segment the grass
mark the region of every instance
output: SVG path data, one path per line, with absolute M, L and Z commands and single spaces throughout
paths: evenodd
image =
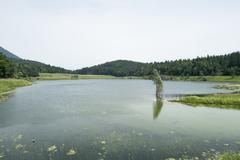
M 240 82 L 240 76 L 163 76 L 163 79 L 166 80 L 175 80 L 192 81 L 202 81 L 219 82 Z
M 240 109 L 240 94 L 210 94 L 212 95 L 198 96 L 188 96 L 181 98 L 177 100 L 173 100 L 174 102 L 178 102 L 194 106 L 204 105 L 207 106 L 221 108 L 225 108 Z
M 26 80 L 14 79 L 0 79 L 0 101 L 7 99 L 8 95 L 9 92 L 17 88 L 17 87 L 21 87 L 31 85 L 32 83 Z

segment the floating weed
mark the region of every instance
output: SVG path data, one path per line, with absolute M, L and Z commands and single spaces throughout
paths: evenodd
M 210 143 L 210 141 L 208 140 L 204 140 L 205 143 Z
M 14 139 L 15 142 L 20 141 L 22 139 L 23 135 L 22 134 L 18 134 L 20 135 L 17 135 Z
M 139 136 L 143 136 L 143 133 L 139 132 L 141 133 L 138 133 Z
M 23 149 L 25 146 L 21 144 L 18 144 L 14 147 L 18 150 Z
M 106 147 L 103 147 L 100 149 L 105 150 L 106 150 Z
M 101 141 L 101 144 L 104 144 L 102 145 L 106 144 L 106 141 Z
M 22 153 L 26 154 L 30 152 L 29 151 L 26 150 Z
M 65 144 L 61 144 L 63 145 L 60 145 L 59 150 L 62 151 L 64 150 Z
M 53 145 L 48 148 L 48 152 L 55 153 L 53 152 L 57 152 L 57 148 L 56 145 Z
M 210 149 L 211 152 L 215 152 L 217 150 L 214 149 Z
M 4 156 L 5 157 L 4 153 L 0 153 L 0 158 L 1 160 Z
M 239 140 L 235 142 L 237 145 L 240 145 L 240 140 Z
M 76 154 L 77 153 L 74 149 L 70 149 L 67 154 L 67 156 L 72 156 Z

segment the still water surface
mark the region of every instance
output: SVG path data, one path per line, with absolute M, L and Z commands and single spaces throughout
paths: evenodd
M 7 101 L 0 104 L 0 159 L 12 160 L 13 159 L 32 159 L 36 160 L 49 159 L 63 160 L 64 159 L 81 159 L 85 160 L 104 159 L 108 160 L 127 159 L 145 160 L 150 159 L 160 159 L 188 157 L 200 157 L 202 160 L 208 154 L 227 151 L 236 151 L 240 150 L 240 129 L 239 125 L 240 117 L 240 111 L 202 107 L 192 107 L 177 103 L 172 103 L 165 100 L 162 102 L 156 102 L 155 95 L 155 86 L 151 81 L 145 80 L 80 80 L 78 81 L 40 81 L 31 86 L 17 89 L 11 98 Z M 164 93 L 165 97 L 173 97 L 180 94 L 201 94 L 221 92 L 226 92 L 223 90 L 219 90 L 212 88 L 217 83 L 189 82 L 173 82 L 164 82 Z

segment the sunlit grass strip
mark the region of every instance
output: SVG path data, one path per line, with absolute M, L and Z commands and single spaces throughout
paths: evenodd
M 40 76 L 36 78 L 38 79 L 36 80 L 68 80 L 85 79 L 112 79 L 116 78 L 114 76 L 106 75 L 78 75 L 70 74 L 54 73 L 40 73 Z
M 173 101 L 178 102 L 186 104 L 195 106 L 202 105 L 211 106 L 209 107 L 227 108 L 240 109 L 240 94 L 211 94 L 213 95 L 199 96 L 189 96 L 181 98 Z
M 73 80 L 90 79 L 147 79 L 143 77 L 140 77 L 130 76 L 128 77 L 117 77 L 109 75 L 93 75 L 85 74 L 87 75 L 80 74 L 82 75 L 78 74 L 72 74 L 56 73 L 40 73 L 39 75 L 41 76 L 34 78 L 31 79 L 36 80 Z

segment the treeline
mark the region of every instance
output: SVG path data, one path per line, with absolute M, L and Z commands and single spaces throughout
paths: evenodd
M 128 76 L 138 76 L 149 75 L 152 71 L 152 66 L 146 63 L 135 62 L 131 61 L 122 60 L 119 60 L 115 61 L 109 62 L 91 67 L 89 67 L 74 71 L 74 73 L 79 74 L 89 74 L 106 75 L 111 75 L 119 77 Z
M 34 61 L 19 59 L 11 58 L 7 58 L 2 54 L 0 52 L 0 78 L 13 78 L 32 77 L 36 77 L 40 75 L 38 74 L 42 72 L 47 73 L 69 73 L 72 71 L 62 68 L 53 66 L 38 62 Z
M 225 55 L 215 56 L 199 57 L 194 59 L 188 59 L 171 61 L 148 63 L 143 63 L 124 60 L 120 60 L 109 62 L 91 67 L 89 67 L 73 71 L 67 70 L 63 68 L 57 67 L 34 61 L 12 58 L 6 58 L 4 55 L 0 54 L 0 78 L 6 78 L 13 77 L 17 78 L 26 77 L 35 77 L 39 75 L 39 73 L 63 73 L 86 74 L 111 75 L 120 77 L 127 76 L 151 76 L 154 68 L 158 70 L 161 75 L 172 76 L 211 76 L 232 75 L 230 76 L 240 75 L 240 52 L 236 52 L 229 54 Z
M 181 76 L 212 76 L 229 75 L 233 76 L 236 75 L 240 75 L 240 52 L 235 52 L 230 54 L 225 55 L 215 56 L 200 57 L 193 59 L 188 59 L 171 61 L 148 63 L 142 63 L 124 60 L 120 60 L 109 62 L 103 64 L 85 68 L 75 71 L 75 73 L 82 74 L 101 74 L 117 76 L 148 76 L 152 74 L 153 68 L 157 69 L 162 75 Z
M 192 59 L 169 61 L 157 63 L 152 63 L 153 67 L 157 69 L 157 70 L 161 72 L 161 75 L 185 76 L 214 76 L 229 75 L 233 76 L 236 75 L 240 75 L 240 52 L 236 52 L 229 54 L 225 55 L 215 56 L 200 57 L 190 60 Z

